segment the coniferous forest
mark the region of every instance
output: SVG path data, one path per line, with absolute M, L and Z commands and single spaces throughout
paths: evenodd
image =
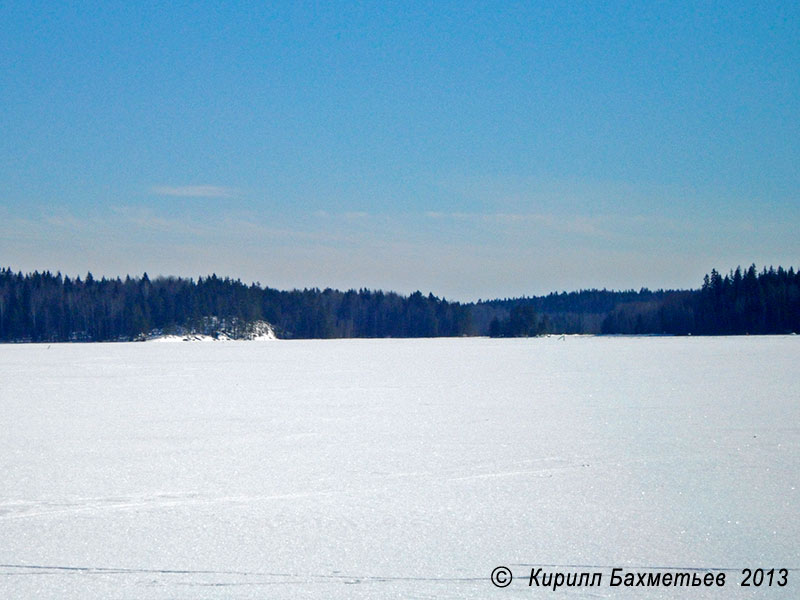
M 724 276 L 715 270 L 705 277 L 699 290 L 585 290 L 550 294 L 545 296 L 459 303 L 416 292 L 408 296 L 383 291 L 316 289 L 282 291 L 213 275 L 194 279 L 167 277 L 94 278 L 91 274 L 74 278 L 48 272 L 16 273 L 9 269 L 0 269 L 0 342 L 121 341 L 140 339 L 148 335 L 193 332 L 215 335 L 223 330 L 234 338 L 252 322 L 267 321 L 281 338 L 406 337 L 463 336 L 521 337 L 555 333 L 713 335 L 748 334 L 783 334 L 800 332 L 800 274 L 791 268 L 757 270 L 754 265 L 745 270 L 738 268 Z

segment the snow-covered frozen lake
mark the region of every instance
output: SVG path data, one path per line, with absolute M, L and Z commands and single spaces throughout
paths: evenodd
M 800 571 L 790 571 L 788 587 L 739 589 L 741 568 L 800 568 L 800 337 L 587 338 L 286 341 L 270 342 L 0 345 L 0 597 L 5 599 L 320 598 L 800 598 Z M 531 564 L 584 565 L 588 571 L 634 566 L 730 568 L 724 590 L 591 588 L 532 590 L 526 586 Z M 516 578 L 506 589 L 493 588 L 488 576 L 497 565 L 510 566 Z

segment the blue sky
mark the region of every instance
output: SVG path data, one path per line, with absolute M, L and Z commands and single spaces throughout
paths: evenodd
M 10 1 L 0 5 L 0 260 L 14 269 L 102 275 L 149 273 L 197 276 L 214 272 L 277 287 L 365 287 L 428 292 L 463 300 L 595 287 L 696 287 L 712 266 L 725 271 L 739 264 L 800 265 L 800 6 L 797 2 L 331 3 L 104 3 L 100 6 Z

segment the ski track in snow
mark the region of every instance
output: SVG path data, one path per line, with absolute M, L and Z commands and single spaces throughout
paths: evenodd
M 0 501 L 0 520 L 58 516 L 71 513 L 89 513 L 97 511 L 156 510 L 189 505 L 206 505 L 232 503 L 239 504 L 329 496 L 384 493 L 400 485 L 397 480 L 412 480 L 405 485 L 419 485 L 421 479 L 429 484 L 497 478 L 528 476 L 548 478 L 561 471 L 592 467 L 588 462 L 571 462 L 553 457 L 521 461 L 519 465 L 542 462 L 555 463 L 559 466 L 504 471 L 476 472 L 465 475 L 448 476 L 431 471 L 423 472 L 404 472 L 381 474 L 390 482 L 385 485 L 357 488 L 344 488 L 293 492 L 277 494 L 224 496 L 206 496 L 198 492 L 167 492 L 158 494 L 123 497 L 99 497 L 36 501 Z M 485 471 L 491 464 L 476 465 L 473 471 Z

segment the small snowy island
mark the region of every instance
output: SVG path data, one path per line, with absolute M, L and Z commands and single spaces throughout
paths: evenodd
M 205 342 L 228 341 L 272 341 L 278 338 L 272 325 L 264 320 L 242 323 L 235 320 L 227 322 L 216 318 L 205 318 L 201 327 L 191 329 L 179 328 L 174 331 L 166 332 L 156 329 L 145 335 L 139 336 L 136 341 L 159 342 Z

